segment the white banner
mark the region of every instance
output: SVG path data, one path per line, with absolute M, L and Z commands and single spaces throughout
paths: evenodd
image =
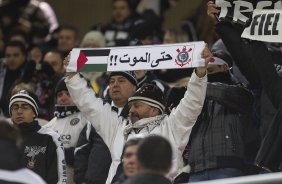
M 70 63 L 67 68 L 67 72 L 86 71 L 109 71 L 142 70 L 170 69 L 184 68 L 188 68 L 202 66 L 204 65 L 204 61 L 201 57 L 201 54 L 205 46 L 205 42 L 202 41 L 198 42 L 193 42 L 174 44 L 153 45 L 145 46 L 117 47 L 105 48 L 97 49 L 93 48 L 93 49 L 76 48 L 71 51 Z
M 275 42 L 282 43 L 282 10 L 260 10 L 256 9 L 253 13 L 252 20 L 251 24 L 246 28 L 245 29 L 241 36 L 243 38 L 254 40 L 269 42 Z
M 219 7 L 220 11 L 220 13 L 217 17 L 222 18 L 229 20 L 233 22 L 240 23 L 244 24 L 249 19 L 249 15 L 253 12 L 254 9 L 282 9 L 282 1 L 280 0 L 273 0 L 269 1 L 260 0 L 262 1 L 244 0 L 214 0 L 215 4 Z
M 204 62 L 201 57 L 201 53 L 205 46 L 205 42 L 191 42 L 189 43 L 174 44 L 164 45 L 158 45 L 144 46 L 123 48 L 119 48 L 111 49 L 109 58 L 108 59 L 108 65 L 107 70 L 110 71 L 133 70 L 151 70 L 160 69 L 183 68 L 189 68 L 194 67 L 203 66 Z

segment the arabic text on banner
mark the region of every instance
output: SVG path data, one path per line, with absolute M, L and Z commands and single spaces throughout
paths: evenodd
M 76 48 L 71 51 L 70 63 L 67 68 L 67 72 L 86 71 L 113 71 L 136 70 L 146 70 L 167 69 L 188 68 L 202 66 L 204 65 L 204 61 L 201 57 L 201 54 L 206 44 L 202 41 L 200 42 L 193 42 L 174 44 L 155 45 L 145 46 L 121 47 L 116 47 L 97 49 L 84 49 Z

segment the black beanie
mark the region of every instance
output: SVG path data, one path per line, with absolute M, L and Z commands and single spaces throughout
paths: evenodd
M 69 91 L 68 90 L 66 86 L 65 81 L 64 81 L 66 77 L 62 77 L 58 82 L 55 88 L 55 96 L 57 99 L 57 93 L 63 90 Z
M 14 103 L 20 101 L 28 103 L 32 108 L 36 116 L 38 116 L 38 97 L 33 93 L 29 92 L 25 90 L 22 90 L 18 92 L 10 98 L 9 108 L 10 116 L 11 114 L 11 107 L 13 104 Z
M 158 108 L 161 112 L 162 114 L 164 111 L 164 100 L 163 93 L 156 85 L 150 84 L 144 84 L 142 87 L 137 90 L 133 96 L 128 99 L 128 103 L 129 102 L 137 100 L 141 101 L 151 106 Z
M 111 72 L 110 74 L 110 78 L 113 76 L 122 76 L 124 77 L 130 82 L 134 85 L 137 86 L 137 79 L 135 73 L 132 71 L 119 71 L 117 72 Z

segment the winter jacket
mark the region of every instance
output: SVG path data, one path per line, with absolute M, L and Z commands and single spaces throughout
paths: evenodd
M 91 120 L 92 125 L 103 139 L 106 144 L 109 148 L 113 160 L 110 169 L 108 178 L 106 183 L 110 183 L 120 162 L 123 146 L 127 139 L 137 136 L 145 136 L 149 134 L 155 134 L 165 136 L 172 144 L 174 152 L 173 159 L 174 165 L 171 173 L 171 177 L 175 176 L 177 171 L 182 168 L 182 153 L 188 141 L 191 130 L 201 111 L 205 98 L 207 81 L 207 77 L 199 78 L 194 72 L 184 97 L 181 101 L 177 108 L 173 109 L 170 115 L 160 115 L 153 117 L 141 119 L 133 124 L 129 120 L 119 116 L 116 112 L 112 111 L 111 106 L 103 103 L 102 99 L 96 98 L 92 89 L 88 88 L 86 81 L 77 74 L 70 79 L 68 77 L 65 81 L 72 98 L 81 112 L 85 114 L 88 120 Z
M 84 128 L 81 133 L 75 151 L 75 160 L 74 164 L 75 172 L 75 183 L 81 183 L 86 181 L 89 184 L 93 183 L 94 184 L 104 184 L 108 176 L 109 169 L 112 161 L 111 155 L 109 149 L 103 140 L 92 125 L 89 122 Z M 125 118 L 128 116 L 128 107 L 127 103 L 123 108 L 118 108 L 113 106 L 113 103 L 111 99 L 107 98 L 108 99 L 104 99 L 104 103 L 112 104 L 112 110 L 116 112 L 121 116 Z M 123 172 L 122 169 L 118 169 L 116 174 L 118 175 Z
M 60 139 L 63 144 L 65 153 L 65 158 L 67 166 L 67 168 L 68 184 L 70 184 L 74 183 L 73 175 L 74 169 L 73 171 L 74 154 L 74 150 L 78 140 L 80 132 L 87 123 L 87 121 L 84 117 L 80 112 L 79 112 L 72 114 L 63 118 L 59 118 L 55 117 L 46 125 L 43 127 L 52 129 L 60 135 Z
M 241 86 L 221 83 L 208 83 L 207 92 L 205 103 L 202 111 L 193 129 L 190 140 L 190 150 L 188 158 L 188 162 L 191 167 L 191 172 L 199 172 L 208 169 L 232 167 L 233 168 L 241 168 L 243 163 L 244 155 L 244 127 L 252 120 L 250 120 L 253 98 L 252 94 L 245 88 Z
M 276 171 L 281 170 L 280 166 L 282 162 L 282 158 L 281 155 L 282 151 L 281 147 L 282 141 L 282 134 L 281 132 L 282 128 L 281 124 L 282 116 L 282 79 L 278 75 L 273 64 L 273 60 L 270 53 L 262 42 L 252 41 L 250 44 L 250 51 L 253 56 L 253 61 L 257 62 L 257 66 L 254 66 L 258 73 L 261 79 L 262 85 L 266 93 L 271 101 L 273 105 L 277 110 L 275 116 L 273 117 L 273 121 L 269 122 L 270 125 L 265 137 L 264 138 L 261 145 L 255 160 L 255 164 L 261 167 L 265 167 L 271 170 Z
M 21 154 L 19 149 L 17 145 L 9 141 L 5 140 L 0 140 L 0 183 L 8 183 L 8 182 L 12 184 L 15 183 L 19 184 L 23 184 L 23 180 L 27 184 L 45 184 L 45 183 L 40 176 L 28 169 L 24 168 L 23 167 L 20 160 L 21 158 Z
M 107 178 L 109 169 L 112 161 L 111 157 L 110 152 L 107 146 L 91 124 L 92 123 L 87 123 L 81 132 L 79 137 L 75 151 L 74 172 L 74 181 L 79 184 L 83 182 L 90 184 L 104 184 Z
M 23 150 L 22 150 L 24 154 L 23 161 L 24 166 L 32 170 L 38 174 L 49 184 L 64 184 L 67 182 L 66 169 L 64 157 L 64 151 L 62 143 L 59 139 L 59 135 L 55 132 L 51 130 L 46 128 L 40 127 L 37 121 L 34 121 L 30 123 L 22 123 L 18 125 L 22 133 L 24 141 L 23 142 Z

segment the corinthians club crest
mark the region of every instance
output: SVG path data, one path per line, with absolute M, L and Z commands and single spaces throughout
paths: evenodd
M 192 48 L 186 49 L 186 46 L 183 46 L 182 50 L 179 49 L 179 47 L 176 51 L 178 52 L 177 59 L 175 59 L 176 64 L 180 66 L 181 67 L 182 67 L 189 63 L 190 61 L 191 63 L 191 57 L 189 56 L 189 52 L 193 51 L 192 50 Z
M 31 169 L 35 167 L 35 163 L 36 161 L 35 156 L 39 154 L 40 153 L 45 154 L 46 150 L 46 145 L 45 147 L 37 146 L 26 146 L 24 152 L 28 158 L 29 156 L 30 158 L 30 160 L 28 160 L 27 167 L 27 168 Z

